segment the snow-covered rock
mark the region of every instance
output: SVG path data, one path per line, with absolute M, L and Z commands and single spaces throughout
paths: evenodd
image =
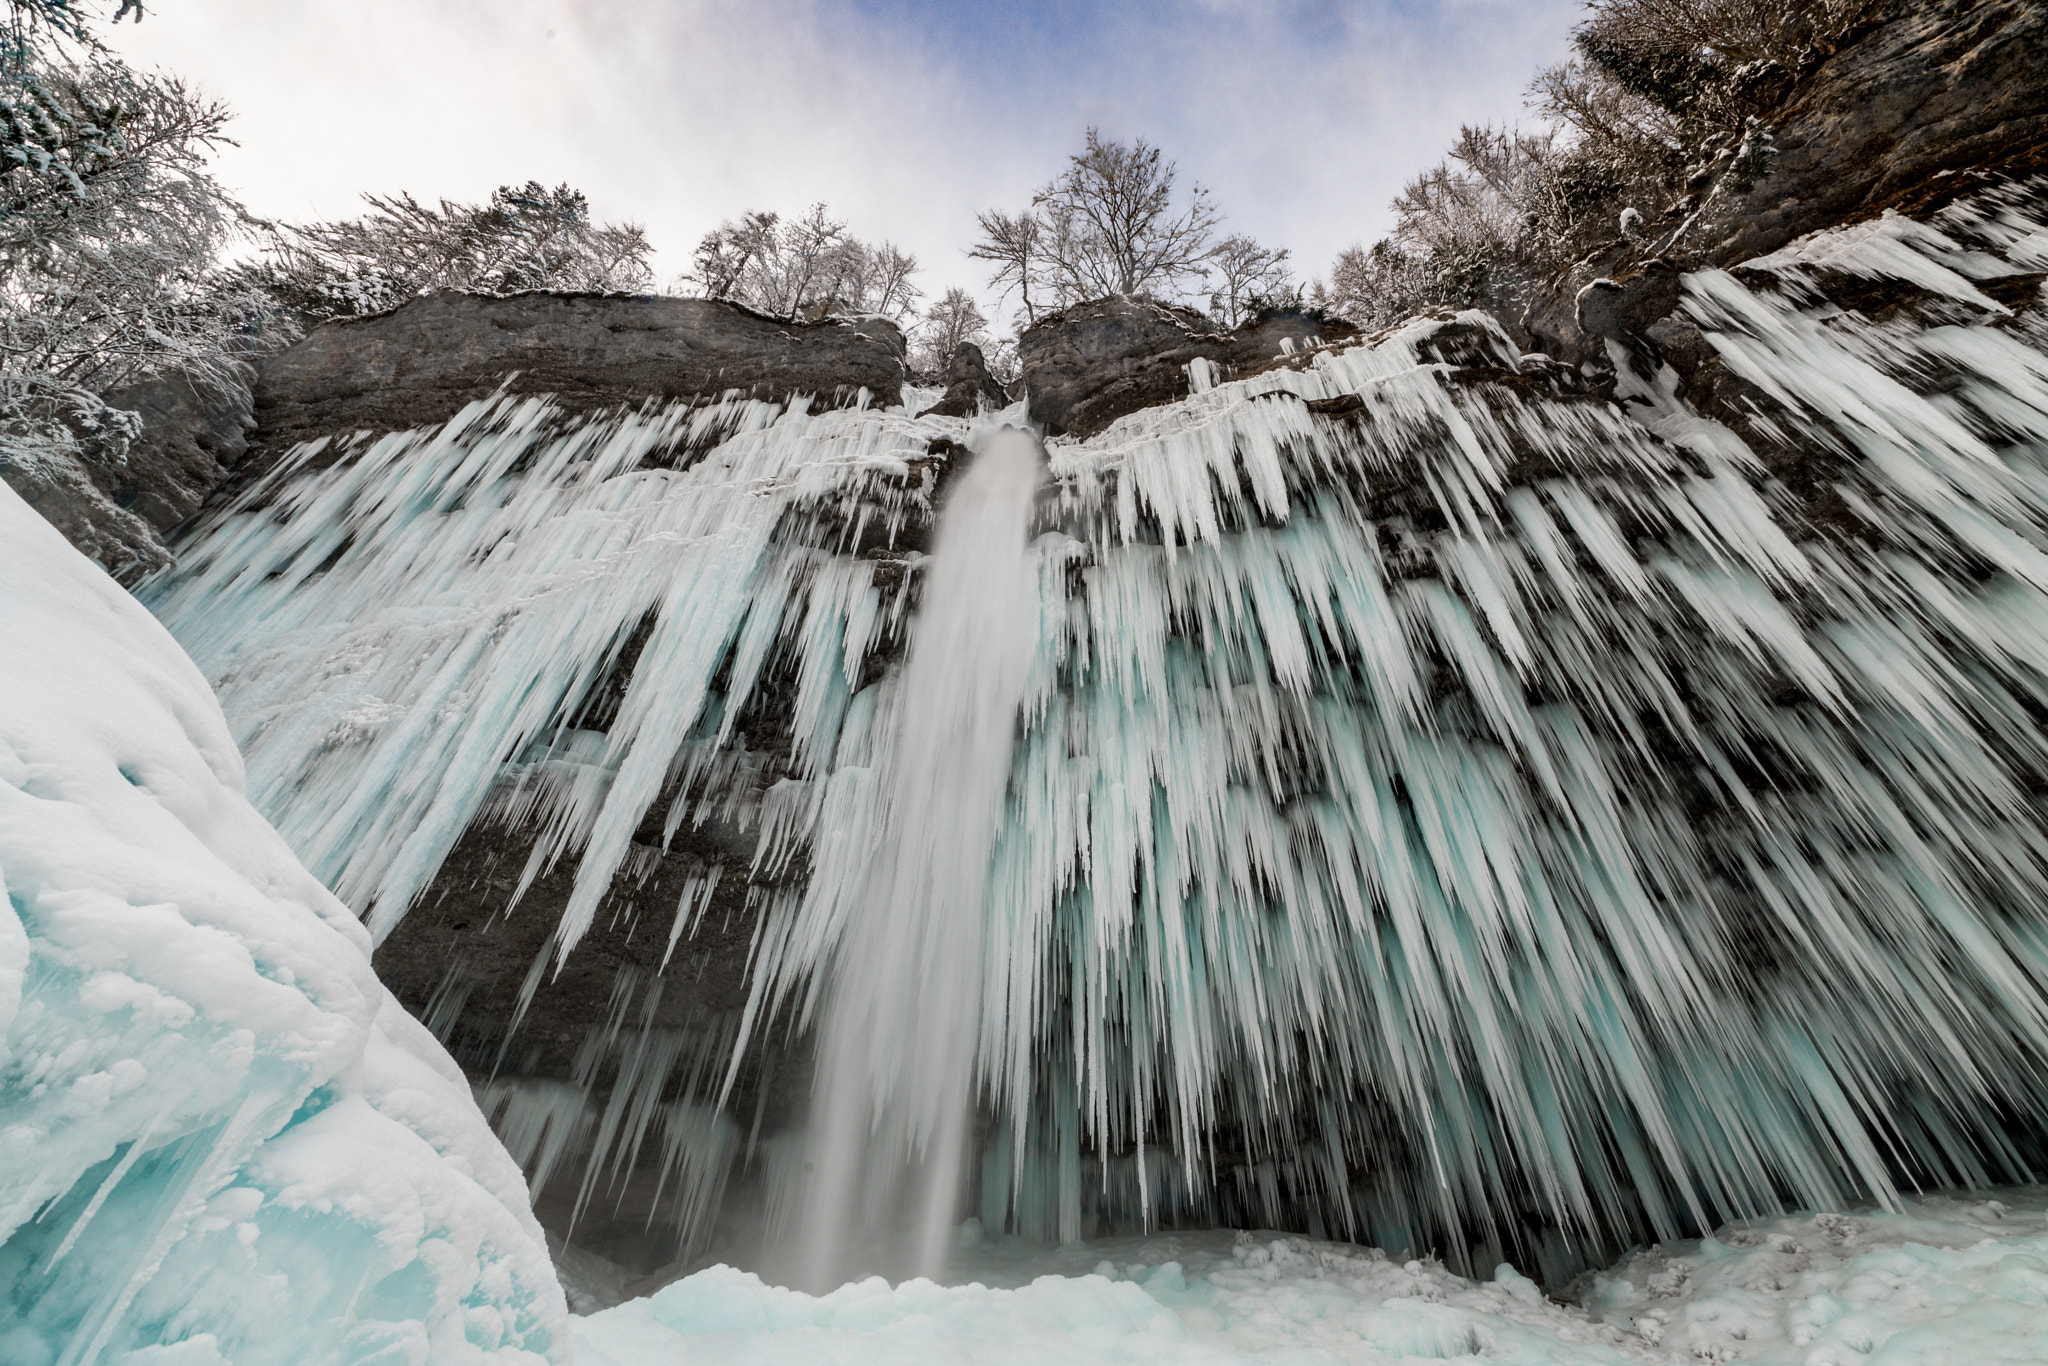
M 375 979 L 362 926 L 303 866 L 245 798 L 242 762 L 207 684 L 166 630 L 9 490 L 0 490 L 0 1020 L 0 1361 L 16 1366 L 101 1362 L 226 1364 L 380 1361 L 527 1364 L 565 1360 L 564 1304 L 518 1170 L 485 1125 L 459 1069 Z

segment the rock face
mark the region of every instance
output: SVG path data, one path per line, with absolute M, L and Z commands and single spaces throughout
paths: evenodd
M 933 415 L 967 417 L 973 416 L 983 404 L 999 408 L 1011 402 L 1008 392 L 990 373 L 981 349 L 972 342 L 962 342 L 955 350 L 943 374 L 948 388 L 939 402 L 924 410 L 919 416 Z
M 2048 41 L 2048 7 L 2039 0 L 1896 0 L 1790 86 L 1785 101 L 1767 116 L 1773 150 L 1767 171 L 1746 191 L 1728 183 L 1725 174 L 1630 239 L 1613 241 L 1536 290 L 1521 325 L 1532 344 L 1565 361 L 1606 366 L 1606 341 L 1617 341 L 1653 369 L 1659 350 L 1651 332 L 1678 302 L 1672 282 L 1681 270 L 1733 265 L 1776 250 L 1810 232 L 1879 216 L 1892 208 L 1919 216 L 1987 182 L 2048 169 L 2048 96 L 2035 68 Z
M 303 439 L 358 430 L 385 431 L 444 421 L 466 404 L 508 384 L 512 393 L 551 394 L 573 413 L 658 400 L 710 397 L 735 388 L 762 399 L 784 400 L 798 393 L 812 394 L 822 407 L 850 403 L 863 388 L 882 406 L 900 402 L 905 340 L 894 324 L 877 318 L 793 324 L 718 300 L 534 293 L 500 297 L 441 291 L 372 317 L 326 324 L 264 365 L 254 398 L 260 446 L 272 455 Z
M 106 396 L 110 405 L 138 413 L 142 429 L 123 461 L 98 463 L 44 454 L 10 463 L 0 454 L 0 475 L 79 550 L 130 582 L 170 562 L 164 536 L 232 479 L 237 487 L 267 469 L 275 457 L 300 440 L 437 423 L 502 386 L 516 394 L 551 394 L 570 412 L 739 391 L 776 402 L 809 393 L 821 407 L 851 404 L 863 389 L 882 406 L 900 402 L 906 344 L 900 328 L 880 317 L 793 324 L 714 300 L 535 293 L 502 297 L 442 292 L 375 316 L 323 325 L 292 347 L 259 362 L 254 386 L 203 386 L 175 373 Z M 962 376 L 1000 395 L 976 354 Z
M 1728 226 L 1702 250 L 1706 260 L 1723 265 L 1775 250 L 1801 234 L 1919 200 L 1943 178 L 1990 167 L 2006 173 L 2048 166 L 2048 89 L 2039 66 L 2048 42 L 2048 7 L 2036 0 L 1916 0 L 1892 5 L 1886 19 L 1856 37 L 1802 78 L 1785 104 L 1771 116 L 1776 151 L 1768 173 L 1721 218 Z M 1975 178 L 1962 175 L 1952 189 L 1970 188 Z
M 247 384 L 201 385 L 182 374 L 169 374 L 107 396 L 113 407 L 134 411 L 141 418 L 142 430 L 129 449 L 125 467 L 113 481 L 112 498 L 162 534 L 197 511 L 208 495 L 241 463 L 249 448 L 250 430 L 255 426 L 251 392 Z
M 241 382 L 199 383 L 181 373 L 171 373 L 106 395 L 108 406 L 137 413 L 142 429 L 119 459 L 99 459 L 93 434 L 82 434 L 76 454 L 52 448 L 12 461 L 0 453 L 0 475 L 76 548 L 127 583 L 170 562 L 163 536 L 194 511 L 241 460 L 248 447 L 247 429 L 252 425 L 250 390 Z
M 1304 313 L 1279 314 L 1238 333 L 1216 331 L 1212 321 L 1194 310 L 1132 298 L 1113 297 L 1081 303 L 1038 321 L 1020 337 L 1019 348 L 1032 417 L 1052 431 L 1085 438 L 1102 430 L 1120 416 L 1187 397 L 1190 390 L 1189 363 L 1200 358 L 1217 367 L 1219 379 L 1240 376 L 1283 363 L 1291 352 L 1315 341 L 1355 336 L 1358 330 L 1349 324 Z

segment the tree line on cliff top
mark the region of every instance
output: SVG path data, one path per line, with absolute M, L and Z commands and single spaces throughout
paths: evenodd
M 1532 128 L 1466 127 L 1445 159 L 1404 186 L 1386 237 L 1342 252 L 1321 280 L 1298 281 L 1289 252 L 1231 232 L 1207 188 L 1182 184 L 1175 163 L 1142 138 L 1126 144 L 1089 129 L 1081 150 L 1021 208 L 981 212 L 967 257 L 985 266 L 994 301 L 1017 306 L 1007 330 L 964 288 L 927 300 L 918 286 L 919 261 L 890 241 L 863 241 L 821 203 L 795 215 L 750 210 L 706 234 L 671 291 L 732 299 L 785 319 L 877 312 L 906 325 L 918 370 L 939 371 L 956 345 L 1019 329 L 1080 299 L 1118 294 L 1192 305 L 1232 328 L 1278 308 L 1317 308 L 1372 329 L 1436 307 L 1485 307 L 1513 327 L 1533 285 L 1618 234 L 1671 234 L 1668 249 L 1722 189 L 1743 190 L 1769 166 L 1768 113 L 1804 71 L 1878 11 L 1877 0 L 1591 0 L 1568 61 L 1540 72 L 1529 91 Z M 131 71 L 93 36 L 99 12 L 84 0 L 11 0 L 0 42 L 0 461 L 25 462 L 67 451 L 118 462 L 133 421 L 104 396 L 151 374 L 177 369 L 204 383 L 238 383 L 250 353 L 288 342 L 316 322 L 383 310 L 433 289 L 653 292 L 653 248 L 640 224 L 599 222 L 574 187 L 502 186 L 483 204 L 372 194 L 357 218 L 294 225 L 254 219 L 209 171 L 230 113 L 172 76 Z M 137 0 L 121 0 L 112 21 L 143 17 Z M 1014 350 L 996 346 L 997 370 L 1014 370 Z

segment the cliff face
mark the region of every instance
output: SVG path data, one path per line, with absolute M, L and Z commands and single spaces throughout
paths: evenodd
M 530 294 L 501 297 L 442 292 L 371 317 L 322 325 L 289 349 L 255 361 L 252 386 L 200 387 L 173 373 L 107 396 L 111 405 L 138 413 L 143 429 L 122 463 L 103 468 L 68 460 L 0 470 L 27 501 L 84 553 L 129 582 L 169 564 L 165 538 L 224 484 L 242 487 L 298 441 L 394 431 L 446 421 L 465 405 L 498 392 L 550 395 L 561 410 L 574 414 L 676 400 L 707 401 L 732 391 L 775 403 L 806 393 L 818 408 L 850 404 L 864 391 L 879 406 L 900 402 L 906 344 L 900 328 L 879 317 L 793 324 L 727 302 L 698 299 Z
M 1898 208 L 1925 208 L 1931 196 L 1950 195 L 1981 183 L 1982 176 L 2048 168 L 2048 82 L 2041 65 L 2048 48 L 2048 5 L 2038 0 L 1914 0 L 1897 4 L 1804 76 L 1770 120 L 1776 149 L 1770 168 L 1754 187 L 1711 215 L 1717 227 L 1697 248 L 1702 264 L 1726 265 L 1775 250 L 1801 234 Z
M 566 412 L 581 413 L 654 401 L 709 399 L 735 389 L 747 397 L 779 402 L 804 392 L 821 408 L 851 403 L 863 388 L 881 407 L 900 402 L 905 342 L 899 328 L 881 318 L 798 323 L 775 319 L 728 302 L 703 299 L 532 294 L 498 297 L 442 292 L 368 318 L 328 324 L 263 365 L 255 393 L 256 443 L 276 454 L 298 440 L 358 430 L 381 432 L 437 423 L 504 386 L 512 394 L 549 394 Z

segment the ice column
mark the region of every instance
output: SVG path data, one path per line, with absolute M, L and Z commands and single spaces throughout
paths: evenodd
M 804 1222 L 804 1281 L 820 1289 L 837 1284 L 852 1235 L 908 1188 L 918 1203 L 917 1266 L 927 1276 L 941 1270 L 964 1157 L 981 1012 L 982 920 L 992 848 L 1003 811 L 1018 713 L 1036 637 L 1036 580 L 1026 547 L 1033 497 L 1046 469 L 1044 455 L 1032 435 L 1006 427 L 991 436 L 960 477 L 944 510 L 899 696 L 896 735 L 879 760 L 877 838 L 846 855 L 847 867 L 818 869 L 827 883 L 842 876 L 853 893 L 823 1019 L 810 1142 L 812 1173 Z

